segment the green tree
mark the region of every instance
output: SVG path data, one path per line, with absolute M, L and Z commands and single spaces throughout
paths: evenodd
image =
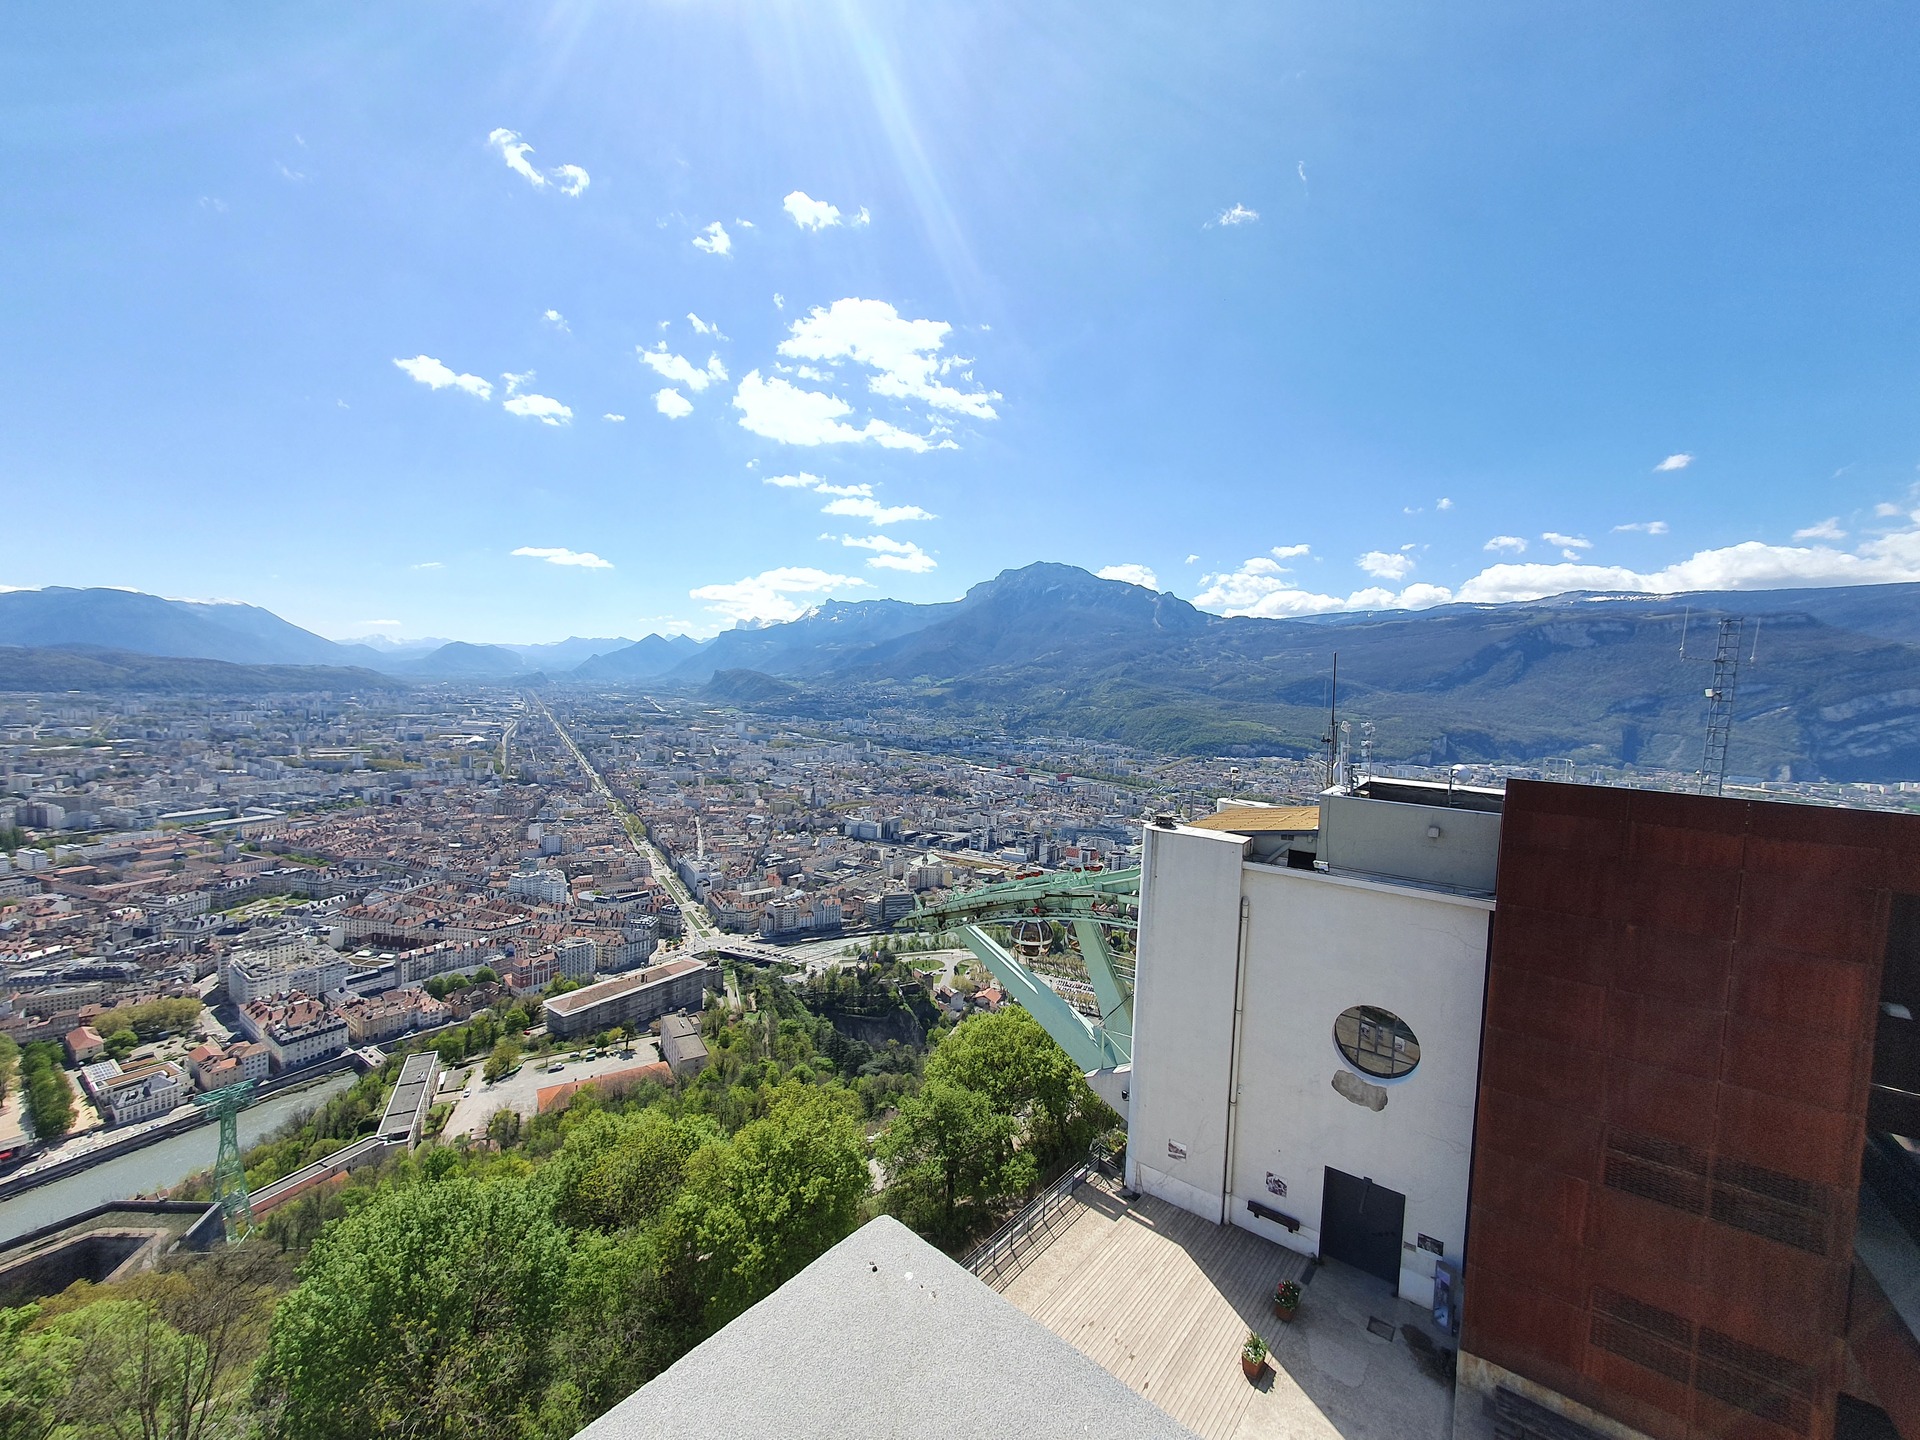
M 72 1090 L 61 1067 L 61 1050 L 58 1045 L 44 1041 L 31 1043 L 22 1052 L 21 1065 L 28 1112 L 35 1134 L 44 1143 L 51 1143 L 67 1134 L 74 1120 L 75 1104 Z
M 511 1038 L 502 1038 L 494 1047 L 483 1067 L 483 1079 L 490 1083 L 502 1079 L 514 1069 L 519 1057 L 519 1044 Z
M 671 1203 L 683 1184 L 689 1159 L 702 1147 L 724 1139 L 718 1126 L 705 1116 L 672 1117 L 664 1108 L 649 1108 L 636 1114 L 616 1115 L 603 1111 L 593 1112 L 571 1130 L 561 1151 L 541 1174 L 541 1183 L 551 1194 L 556 1218 L 571 1227 L 610 1231 L 649 1223 Z
M 856 1227 L 862 1202 L 872 1189 L 865 1143 L 853 1116 L 858 1108 L 844 1090 L 788 1083 L 777 1092 L 765 1117 L 743 1126 L 730 1145 L 707 1147 L 690 1158 L 685 1200 L 697 1213 L 695 1227 L 705 1259 L 708 1327 L 716 1329 L 785 1282 Z
M 329 1440 L 333 1437 L 507 1437 L 520 1431 L 520 1413 L 551 1377 L 549 1336 L 565 1302 L 570 1257 L 566 1235 L 525 1181 L 511 1177 L 483 1181 L 458 1175 L 436 1183 L 389 1188 L 324 1231 L 313 1245 L 300 1285 L 281 1303 L 258 1377 L 270 1433 L 294 1440 Z
M 1028 1142 L 1043 1164 L 1084 1151 L 1094 1138 L 1118 1120 L 1095 1094 L 1074 1062 L 1024 1008 L 1009 1006 L 997 1012 L 967 1018 L 940 1042 L 925 1064 L 926 1079 L 949 1082 L 984 1094 L 997 1112 L 1019 1119 L 1026 1128 Z
M 94 1028 L 104 1036 L 123 1029 L 133 1031 L 142 1041 L 158 1039 L 167 1035 L 184 1031 L 195 1025 L 203 1008 L 202 1001 L 197 997 L 155 1000 L 105 1011 L 94 1022 Z
M 878 1152 L 889 1178 L 886 1205 L 914 1229 L 948 1247 L 956 1247 L 1006 1202 L 1030 1189 L 1039 1174 L 1031 1153 L 1016 1148 L 1020 1127 L 1015 1117 L 996 1111 L 986 1094 L 944 1080 L 929 1079 L 918 1094 L 902 1101 L 897 1115 L 879 1141 Z
M 69 1391 L 79 1342 L 70 1336 L 33 1329 L 42 1307 L 30 1305 L 21 1308 L 0 1310 L 0 1435 L 26 1440 L 45 1440 L 62 1421 L 58 1406 Z
M 121 1029 L 108 1036 L 104 1043 L 104 1048 L 113 1059 L 124 1061 L 140 1044 L 139 1036 L 131 1029 Z

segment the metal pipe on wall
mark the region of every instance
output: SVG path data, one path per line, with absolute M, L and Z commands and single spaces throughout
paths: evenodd
M 1232 1034 L 1231 1039 L 1228 1104 L 1225 1129 L 1220 1224 L 1229 1224 L 1231 1211 L 1231 1184 L 1237 1134 L 1237 1109 L 1240 1085 L 1241 1034 L 1246 976 L 1250 919 L 1250 900 L 1243 894 L 1240 899 Z

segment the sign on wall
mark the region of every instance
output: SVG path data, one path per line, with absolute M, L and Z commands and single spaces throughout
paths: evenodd
M 1265 1182 L 1267 1191 L 1275 1196 L 1284 1198 L 1287 1194 L 1287 1183 L 1283 1178 L 1276 1175 L 1271 1172 L 1267 1172 Z
M 1188 1156 L 1187 1146 L 1183 1143 L 1169 1139 L 1167 1143 L 1167 1155 L 1170 1160 L 1185 1160 Z

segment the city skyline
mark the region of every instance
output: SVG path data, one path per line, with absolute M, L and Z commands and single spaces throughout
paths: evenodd
M 1920 579 L 1911 196 L 1914 27 L 1707 9 L 1680 18 L 1645 7 L 1547 24 L 1503 12 L 1219 10 L 1195 17 L 1091 17 L 1062 8 L 557 7 L 444 14 L 220 15 L 196 21 L 31 15 L 6 61 L 14 220 L 0 246 L 17 277 L 0 414 L 5 495 L 38 540 L 11 553 L 0 586 L 103 585 L 259 604 L 332 638 L 438 636 L 517 643 L 787 619 L 826 599 L 948 600 L 1004 569 L 1047 558 L 1175 592 L 1216 613 L 1296 614 L 1597 590 L 1711 589 Z

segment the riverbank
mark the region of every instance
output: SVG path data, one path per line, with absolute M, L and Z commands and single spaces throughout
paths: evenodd
M 100 1138 L 82 1150 L 39 1157 L 0 1181 L 0 1202 L 208 1124 L 216 1118 L 209 1109 L 182 1106 L 167 1115 L 123 1131 L 100 1133 Z M 278 1095 L 291 1095 L 345 1071 L 360 1069 L 358 1053 L 349 1051 L 320 1065 L 266 1081 L 256 1089 L 256 1104 Z
M 199 1125 L 149 1138 L 144 1144 L 97 1158 L 87 1165 L 64 1168 L 31 1188 L 0 1201 L 0 1243 L 45 1226 L 59 1223 L 99 1205 L 123 1202 L 135 1196 L 161 1193 L 213 1165 L 217 1149 L 217 1129 Z M 351 1071 L 337 1070 L 323 1077 L 304 1075 L 238 1115 L 239 1142 L 244 1152 L 351 1087 L 356 1081 Z

